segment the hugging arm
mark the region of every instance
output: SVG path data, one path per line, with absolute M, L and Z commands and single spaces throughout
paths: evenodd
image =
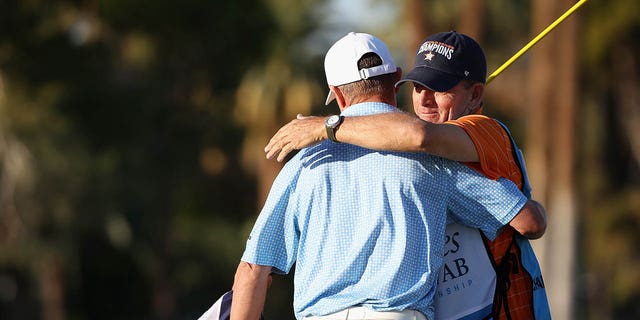
M 510 221 L 509 225 L 526 238 L 533 239 L 541 238 L 546 230 L 547 225 L 546 218 L 546 212 L 543 206 L 538 202 L 534 200 L 529 200 L 515 217 Z
M 467 162 L 475 162 L 479 161 L 478 155 L 472 140 L 462 128 L 449 124 L 433 124 L 419 119 L 407 113 L 401 112 L 393 112 L 375 115 L 352 117 L 346 117 L 336 131 L 336 137 L 338 141 L 376 150 L 415 152 L 425 152 L 453 160 Z M 283 161 L 291 151 L 301 149 L 318 143 L 327 138 L 324 122 L 325 117 L 309 116 L 311 117 L 299 116 L 281 128 L 271 139 L 265 148 L 267 158 L 272 159 L 276 157 L 278 161 Z

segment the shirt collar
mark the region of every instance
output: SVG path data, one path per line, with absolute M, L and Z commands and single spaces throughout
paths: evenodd
M 399 109 L 391 105 L 381 102 L 364 102 L 362 103 L 354 104 L 344 109 L 341 113 L 341 115 L 346 116 L 358 116 L 375 114 L 391 112 L 398 112 Z

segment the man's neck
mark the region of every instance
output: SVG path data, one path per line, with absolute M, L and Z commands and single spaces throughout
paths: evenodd
M 382 95 L 372 95 L 374 96 L 364 97 L 358 97 L 353 99 L 349 99 L 344 107 L 341 106 L 340 109 L 342 111 L 352 105 L 368 102 L 374 102 L 385 103 L 394 106 L 396 106 L 396 101 L 395 96 L 393 97 L 386 97 Z

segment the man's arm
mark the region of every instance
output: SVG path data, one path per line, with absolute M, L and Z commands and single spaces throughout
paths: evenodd
M 377 150 L 417 152 L 425 152 L 453 160 L 467 162 L 475 162 L 479 161 L 477 152 L 471 139 L 462 128 L 449 124 L 433 124 L 419 119 L 407 113 L 401 112 L 394 112 L 367 116 L 346 117 L 336 131 L 336 137 L 338 141 Z M 315 144 L 327 139 L 324 123 L 325 118 L 316 116 L 306 117 L 299 116 L 281 128 L 271 139 L 265 149 L 267 158 L 271 159 L 277 156 L 277 161 L 283 161 L 291 151 L 301 149 Z
M 233 289 L 233 295 L 231 311 L 231 319 L 235 320 L 240 319 L 260 319 L 261 314 L 265 303 L 267 289 L 269 284 L 272 267 L 254 264 L 241 261 L 237 269 L 234 280 Z
M 541 238 L 546 230 L 547 225 L 546 218 L 546 212 L 543 206 L 535 200 L 529 200 L 515 217 L 510 221 L 509 225 L 526 238 L 533 239 Z

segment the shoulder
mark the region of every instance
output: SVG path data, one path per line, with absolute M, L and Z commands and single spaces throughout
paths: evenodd
M 472 140 L 477 150 L 480 161 L 478 165 L 484 174 L 493 179 L 500 177 L 505 177 L 517 183 L 520 181 L 519 174 L 519 170 L 514 158 L 513 149 L 510 136 L 500 122 L 492 118 L 482 115 L 469 115 L 450 122 L 456 125 L 462 127 Z
M 458 126 L 466 130 L 469 129 L 477 128 L 494 129 L 492 130 L 500 129 L 500 131 L 504 131 L 498 121 L 492 118 L 488 117 L 484 115 L 473 115 L 467 115 L 459 118 L 455 120 L 451 120 L 447 122 Z
M 510 149 L 510 139 L 508 134 L 499 122 L 492 118 L 482 115 L 467 115 L 456 120 L 452 120 L 447 122 L 460 127 L 468 134 L 475 144 L 477 149 L 487 148 L 492 149 Z

